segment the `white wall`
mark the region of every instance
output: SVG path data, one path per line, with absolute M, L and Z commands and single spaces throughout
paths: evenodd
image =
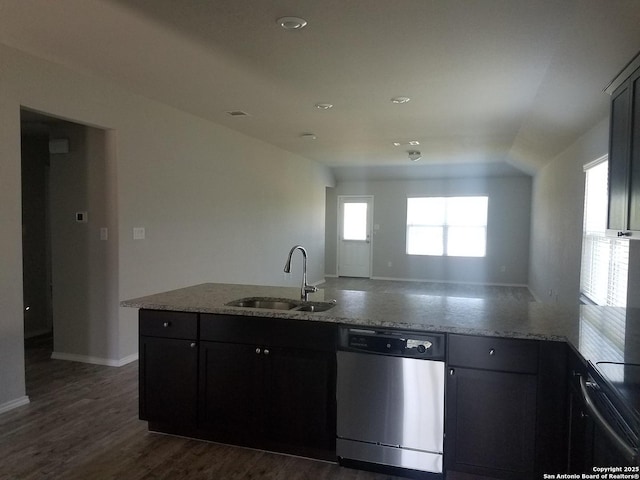
M 337 195 L 374 195 L 374 224 L 378 224 L 380 228 L 372 233 L 372 277 L 384 278 L 521 285 L 527 284 L 528 272 L 531 180 L 529 176 L 512 177 L 461 178 L 413 180 L 395 180 L 360 182 L 339 182 L 335 188 L 327 189 L 326 262 L 325 269 L 328 275 L 336 273 L 337 212 Z M 444 196 L 469 195 L 489 195 L 489 205 L 487 235 L 487 256 L 483 258 L 416 256 L 406 254 L 406 202 L 407 196 Z
M 531 253 L 529 281 L 530 290 L 540 301 L 552 303 L 575 304 L 579 301 L 580 270 L 584 198 L 584 175 L 583 166 L 607 153 L 608 149 L 608 118 L 605 118 L 586 133 L 572 145 L 555 158 L 536 175 L 533 185 L 531 238 Z
M 118 219 L 112 219 L 117 258 L 106 262 L 117 274 L 119 300 L 207 281 L 284 285 L 297 285 L 300 279 L 297 270 L 291 280 L 285 281 L 282 270 L 289 248 L 299 242 L 309 250 L 309 281 L 320 281 L 324 273 L 324 225 L 325 187 L 333 182 L 328 170 L 313 162 L 167 106 L 130 93 L 110 83 L 0 46 L 0 218 L 2 226 L 0 241 L 0 408 L 25 399 L 23 342 L 20 177 L 20 106 L 107 130 L 105 157 L 113 156 L 117 163 L 107 167 L 105 191 L 111 201 L 117 204 Z M 113 341 L 92 346 L 86 351 L 118 362 L 137 352 L 136 311 L 111 305 L 115 315 L 108 314 Z M 133 241 L 132 227 L 146 227 L 147 240 Z

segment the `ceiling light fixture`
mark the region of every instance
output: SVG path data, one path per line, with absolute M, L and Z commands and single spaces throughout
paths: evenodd
M 399 96 L 391 99 L 391 102 L 395 104 L 404 104 L 410 101 L 410 98 L 405 96 Z
M 312 133 L 303 133 L 300 137 L 306 140 L 314 140 L 318 137 L 314 134 Z
M 411 146 L 415 146 L 420 145 L 420 142 L 418 141 L 409 141 L 409 145 Z
M 299 17 L 289 16 L 284 16 L 286 17 L 281 17 L 276 20 L 276 23 L 282 28 L 286 30 L 299 30 L 303 28 L 307 25 L 307 21 Z
M 226 113 L 230 116 L 236 117 L 243 116 L 249 116 L 249 114 L 243 111 L 239 110 L 236 110 L 232 111 L 227 111 Z
M 333 108 L 333 104 L 327 103 L 316 103 L 315 106 L 317 109 L 326 110 Z
M 402 145 L 400 142 L 393 142 L 393 146 L 398 147 Z
M 408 154 L 409 159 L 414 162 L 419 160 L 423 157 L 422 156 L 420 151 L 416 151 L 412 150 L 407 152 Z

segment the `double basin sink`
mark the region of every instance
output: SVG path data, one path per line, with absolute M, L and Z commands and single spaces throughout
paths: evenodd
M 227 306 L 262 309 L 308 312 L 323 312 L 335 306 L 335 302 L 322 302 L 297 300 L 282 298 L 260 297 L 246 297 L 226 303 Z

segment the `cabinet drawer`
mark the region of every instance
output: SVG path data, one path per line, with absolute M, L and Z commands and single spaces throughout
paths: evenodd
M 141 309 L 139 313 L 139 334 L 142 336 L 148 336 L 181 339 L 197 339 L 198 313 L 150 310 Z
M 200 331 L 201 339 L 207 341 L 224 342 L 317 350 L 324 351 L 336 351 L 337 328 L 335 324 L 299 320 L 227 315 L 201 314 Z
M 521 373 L 538 373 L 538 342 L 533 340 L 508 339 L 491 337 L 482 337 L 450 334 L 449 339 L 449 365 L 463 367 Z

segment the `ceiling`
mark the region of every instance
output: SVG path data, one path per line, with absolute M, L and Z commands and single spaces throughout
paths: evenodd
M 428 176 L 533 174 L 608 114 L 608 97 L 602 90 L 640 49 L 640 0 L 136 0 L 0 0 L 0 42 L 85 72 L 108 78 L 129 89 L 332 167 L 338 178 L 404 178 Z M 285 31 L 276 24 L 277 17 L 300 16 L 309 22 L 303 30 Z M 410 163 L 407 150 L 420 150 L 423 159 Z M 399 96 L 411 97 L 406 104 L 393 104 L 390 99 Z M 316 103 L 331 103 L 334 107 L 325 111 L 315 107 Z M 229 116 L 227 111 L 244 111 L 247 116 Z M 315 139 L 302 138 L 304 133 L 314 133 Z M 418 141 L 421 145 L 410 148 L 408 141 Z

